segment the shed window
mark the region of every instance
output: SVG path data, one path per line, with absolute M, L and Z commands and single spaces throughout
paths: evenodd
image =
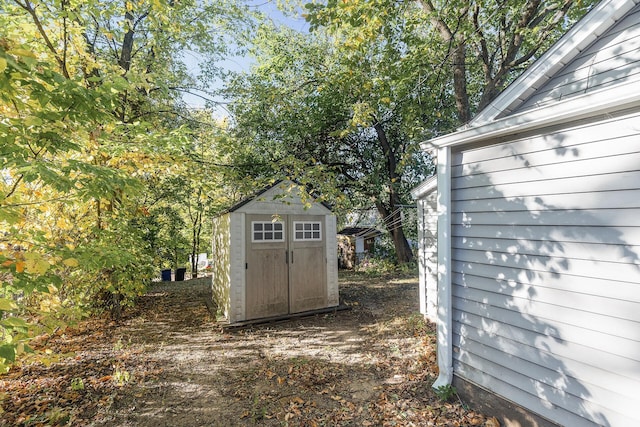
M 284 241 L 284 227 L 282 222 L 267 222 L 254 221 L 252 224 L 252 242 L 263 242 Z
M 318 241 L 322 239 L 321 230 L 321 222 L 301 221 L 294 221 L 294 241 L 302 241 L 307 240 Z

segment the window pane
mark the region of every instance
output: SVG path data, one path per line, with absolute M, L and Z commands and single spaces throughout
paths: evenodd
M 322 228 L 322 223 L 313 221 L 294 221 L 294 240 L 314 240 L 318 241 L 322 240 L 321 232 Z
M 257 242 L 280 241 L 284 241 L 284 226 L 282 222 L 261 221 L 252 222 L 252 241 Z

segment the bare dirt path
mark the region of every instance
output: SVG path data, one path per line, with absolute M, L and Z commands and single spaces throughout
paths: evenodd
M 57 375 L 58 393 L 49 392 L 53 401 L 43 410 L 33 403 L 33 410 L 41 410 L 46 425 L 147 426 L 371 426 L 484 425 L 487 418 L 466 408 L 457 400 L 443 403 L 429 388 L 436 376 L 434 336 L 432 326 L 425 323 L 417 312 L 417 278 L 376 278 L 350 274 L 341 276 L 341 298 L 351 310 L 231 331 L 223 331 L 204 305 L 209 288 L 180 281 L 157 285 L 142 298 L 137 308 L 119 325 L 104 323 L 101 331 L 85 327 L 61 337 L 58 350 L 73 351 L 75 364 L 64 358 L 47 367 L 27 366 L 3 383 L 6 390 L 26 387 L 29 375 L 39 378 Z M 3 405 L 6 416 L 11 410 L 29 412 L 5 395 Z M 24 412 L 17 425 L 39 425 Z M 52 419 L 51 412 L 57 408 L 58 418 Z M 79 390 L 77 378 L 81 378 L 83 387 Z

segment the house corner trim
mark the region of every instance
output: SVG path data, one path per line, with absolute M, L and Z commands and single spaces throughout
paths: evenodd
M 451 147 L 443 147 L 438 149 L 437 174 L 437 195 L 438 229 L 437 245 L 438 261 L 438 283 L 437 338 L 437 358 L 439 370 L 439 376 L 432 386 L 436 388 L 451 385 L 453 378 L 452 320 L 451 309 Z

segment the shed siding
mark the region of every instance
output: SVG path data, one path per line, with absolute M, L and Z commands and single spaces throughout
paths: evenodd
M 213 218 L 212 261 L 213 259 L 212 272 L 212 295 L 218 311 L 228 318 L 230 310 L 229 301 L 231 265 L 231 261 L 229 248 L 230 238 L 230 217 L 228 214 Z
M 338 270 L 338 258 L 337 239 L 333 238 L 327 238 L 326 241 L 327 277 L 327 306 L 330 307 L 339 305 Z M 337 224 L 336 217 L 332 215 L 326 215 L 326 236 L 337 236 Z
M 437 222 L 437 191 L 432 191 L 423 198 L 417 201 L 418 207 L 418 239 L 420 243 L 418 256 L 419 260 L 420 278 L 420 307 L 421 313 L 427 317 L 431 321 L 435 322 L 437 318 Z
M 245 271 L 246 253 L 245 213 L 233 212 L 229 214 L 231 218 L 230 226 L 231 230 L 230 247 L 231 264 L 230 285 L 231 289 L 230 296 L 231 313 L 228 317 L 230 323 L 246 319 L 245 299 L 246 283 Z
M 463 150 L 454 154 L 452 170 L 452 274 L 454 370 L 457 374 L 507 397 L 517 403 L 566 426 L 584 426 L 589 420 L 595 425 L 639 425 L 640 387 L 640 125 L 640 114 L 635 113 L 612 120 L 578 125 L 563 131 L 549 129 L 537 135 L 525 135 L 501 144 Z M 640 12 L 631 18 L 640 22 Z
M 640 82 L 640 5 L 636 5 L 633 10 L 570 62 L 549 81 L 535 92 L 529 99 L 518 108 L 519 112 L 553 103 L 571 97 L 598 90 L 623 83 L 627 84 Z

